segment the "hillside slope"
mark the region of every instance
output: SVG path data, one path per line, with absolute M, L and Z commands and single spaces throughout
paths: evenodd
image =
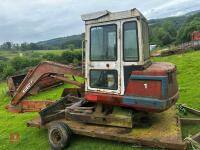
M 168 21 L 172 22 L 176 25 L 175 26 L 177 29 L 183 25 L 187 18 L 193 15 L 200 13 L 200 10 L 195 10 L 197 11 L 193 11 L 185 14 L 185 15 L 170 17 L 163 18 L 157 19 L 151 19 L 148 21 L 149 25 L 149 26 L 160 25 L 165 22 Z
M 176 64 L 177 68 L 177 76 L 179 85 L 180 97 L 178 101 L 178 103 L 184 103 L 190 106 L 200 109 L 200 87 L 199 89 L 200 81 L 200 51 L 194 51 L 196 52 L 191 52 L 179 55 L 175 55 L 167 57 L 160 57 L 152 59 L 155 61 L 159 61 L 170 62 Z
M 48 46 L 52 47 L 50 46 L 56 47 L 60 47 L 65 43 L 70 41 L 74 42 L 72 41 L 79 41 L 81 43 L 84 38 L 84 35 L 82 34 L 77 34 L 79 35 L 74 35 L 66 37 L 62 37 L 49 40 L 45 41 L 41 41 L 36 43 L 37 44 L 41 46 L 41 45 L 46 47 Z

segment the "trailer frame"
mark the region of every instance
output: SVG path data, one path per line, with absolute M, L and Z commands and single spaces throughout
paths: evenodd
M 50 128 L 52 124 L 61 122 L 62 123 L 66 124 L 71 130 L 73 134 L 97 138 L 122 142 L 133 144 L 137 144 L 137 145 L 150 147 L 163 148 L 178 150 L 185 150 L 187 147 L 187 143 L 183 142 L 181 133 L 180 120 L 177 118 L 176 113 L 176 109 L 177 108 L 173 107 L 168 110 L 162 113 L 158 114 L 153 114 L 154 119 L 156 120 L 152 126 L 147 128 L 131 128 L 133 129 L 127 128 L 117 127 L 101 125 L 88 124 L 72 120 L 68 118 L 64 118 L 56 119 L 45 124 L 42 124 L 41 118 L 39 117 L 27 122 L 27 126 L 29 127 L 42 128 L 48 129 Z

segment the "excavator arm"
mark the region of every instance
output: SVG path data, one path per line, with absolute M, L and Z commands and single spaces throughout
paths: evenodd
M 82 84 L 76 81 L 72 81 L 62 77 L 58 75 L 63 74 L 68 74 L 74 76 L 82 76 L 83 78 L 83 75 L 80 69 L 75 68 L 71 66 L 61 64 L 53 62 L 47 61 L 39 64 L 28 73 L 24 79 L 15 92 L 10 104 L 8 107 L 14 107 L 21 103 L 21 102 L 26 95 L 37 83 L 41 79 L 48 76 L 62 80 L 65 82 L 76 85 L 80 87 L 82 86 Z

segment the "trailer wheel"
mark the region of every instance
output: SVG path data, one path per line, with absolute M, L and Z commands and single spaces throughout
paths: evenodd
M 62 150 L 68 146 L 69 146 L 70 141 L 72 133 L 70 128 L 65 124 L 61 122 L 57 122 L 59 123 L 55 123 L 51 124 L 48 130 L 48 135 L 49 143 L 52 149 L 55 150 Z

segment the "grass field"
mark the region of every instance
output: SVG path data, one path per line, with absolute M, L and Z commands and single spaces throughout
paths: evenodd
M 176 55 L 167 57 L 155 58 L 154 57 L 154 61 L 160 61 L 171 62 L 177 65 L 177 75 L 180 91 L 180 97 L 179 102 L 181 103 L 185 103 L 196 108 L 200 109 L 200 87 L 199 89 L 200 81 L 200 52 L 198 51 L 194 52 L 186 53 L 182 55 Z
M 39 149 L 48 150 L 50 149 L 48 143 L 47 134 L 47 130 L 43 129 L 38 129 L 30 128 L 26 127 L 26 122 L 39 114 L 33 113 L 15 114 L 7 112 L 4 108 L 10 101 L 10 97 L 6 95 L 7 88 L 6 87 L 6 83 L 0 83 L 0 149 L 4 150 L 35 150 Z M 180 98 L 178 103 L 184 103 L 195 108 L 200 109 L 200 91 L 199 87 L 200 83 L 200 51 L 195 52 L 191 52 L 186 54 L 180 55 L 176 55 L 168 57 L 156 58 L 152 59 L 155 61 L 163 61 L 172 62 L 176 64 L 178 69 L 178 79 L 180 90 Z M 130 144 L 115 142 L 80 136 L 74 136 L 71 144 L 69 150 L 91 150 L 89 149 L 102 150 L 154 150 L 151 148 L 136 147 Z M 53 89 L 48 92 L 44 92 L 34 97 L 29 97 L 29 99 L 43 99 L 47 98 L 58 99 L 62 91 L 62 86 L 57 88 Z M 183 136 L 185 137 L 196 132 L 200 130 L 200 127 L 196 126 L 183 126 Z M 20 135 L 20 139 L 19 143 L 12 143 L 11 145 L 9 138 L 11 133 L 17 133 Z M 70 85 L 63 85 L 67 87 Z

